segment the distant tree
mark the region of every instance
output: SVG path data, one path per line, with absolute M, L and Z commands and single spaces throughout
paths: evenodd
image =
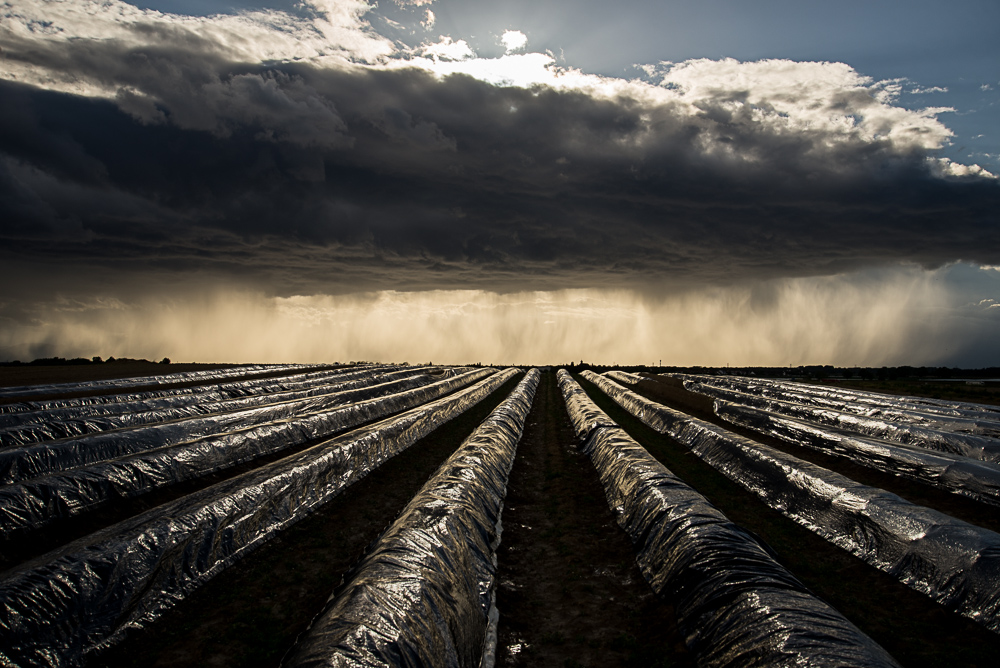
M 95 356 L 91 359 L 92 363 L 103 363 L 101 356 Z
M 171 362 L 171 360 L 169 358 L 165 357 L 159 362 L 162 364 L 170 364 Z

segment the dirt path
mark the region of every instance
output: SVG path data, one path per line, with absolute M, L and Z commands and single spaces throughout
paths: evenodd
M 627 536 L 617 527 L 590 459 L 578 451 L 553 372 L 545 372 L 542 377 L 511 474 L 503 517 L 503 532 L 498 557 L 500 585 L 496 602 L 500 612 L 497 666 L 694 666 L 676 629 L 672 609 L 654 595 L 635 564 L 635 555 Z

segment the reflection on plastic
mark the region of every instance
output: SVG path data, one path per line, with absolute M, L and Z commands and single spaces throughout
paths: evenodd
M 997 465 L 954 455 L 933 452 L 922 448 L 841 433 L 817 425 L 761 410 L 716 399 L 714 412 L 722 418 L 733 423 L 796 445 L 804 445 L 824 452 L 838 454 L 860 464 L 892 474 L 919 481 L 993 505 L 1000 505 L 1000 469 Z
M 360 563 L 282 663 L 289 668 L 328 666 L 368 666 L 477 667 L 488 663 L 496 639 L 489 636 L 491 617 L 495 618 L 496 550 L 499 543 L 498 525 L 509 473 L 540 376 L 533 368 L 509 397 L 499 406 L 426 483 Z
M 442 424 L 470 408 L 519 372 L 512 368 L 493 375 L 478 384 L 405 413 L 324 442 L 303 451 L 159 507 L 74 542 L 5 573 L 0 581 L 0 635 L 5 641 L 3 659 L 15 665 L 79 665 L 97 649 L 117 643 L 128 630 L 145 626 L 182 598 L 288 526 L 295 523 Z
M 559 371 L 559 381 L 574 428 L 598 471 L 610 506 L 637 548 L 639 566 L 654 590 L 674 606 L 680 626 L 701 667 L 733 668 L 747 666 L 898 666 L 893 658 L 834 609 L 811 594 L 793 575 L 775 561 L 769 549 L 724 515 L 661 464 L 602 412 L 564 370 Z
M 711 385 L 690 380 L 683 381 L 685 388 L 711 397 L 758 408 L 782 415 L 836 428 L 841 430 L 989 462 L 1000 463 L 1000 440 L 989 435 L 997 432 L 982 416 L 978 421 L 968 416 L 963 417 L 947 416 L 901 409 L 903 401 L 894 401 L 895 408 L 880 409 L 869 404 L 862 406 L 841 401 L 836 408 L 828 406 L 821 407 L 794 402 L 798 399 L 819 400 L 822 395 L 785 392 L 765 381 L 750 381 L 746 379 L 725 378 L 726 386 Z M 766 392 L 774 397 L 753 394 L 754 389 Z
M 198 415 L 215 414 L 252 406 L 291 400 L 351 389 L 395 379 L 400 374 L 392 367 L 373 369 L 328 371 L 189 388 L 179 391 L 161 391 L 140 395 L 116 395 L 85 398 L 105 401 L 56 406 L 39 406 L 32 411 L 0 414 L 0 444 L 21 444 L 164 421 Z M 403 376 L 413 376 L 421 372 L 419 368 L 403 369 Z M 38 430 L 38 435 L 31 435 L 31 430 Z
M 199 477 L 320 438 L 327 438 L 351 428 L 430 401 L 484 377 L 488 373 L 480 370 L 387 396 L 358 402 L 319 413 L 295 416 L 245 429 L 240 429 L 167 447 L 157 448 L 31 479 L 22 483 L 0 487 L 0 533 L 8 537 L 14 532 L 41 528 L 58 519 L 76 516 L 111 501 L 137 496 L 155 489 Z M 420 379 L 408 379 L 406 385 L 430 381 L 425 375 Z
M 0 450 L 0 485 L 32 479 L 46 474 L 199 439 L 209 436 L 306 415 L 321 413 L 349 403 L 380 396 L 421 385 L 429 379 L 425 377 L 402 379 L 343 392 L 275 404 L 269 404 L 211 416 L 198 416 L 183 420 L 142 426 L 127 430 L 86 435 L 73 438 Z M 324 436 L 321 431 L 312 438 Z
M 670 435 L 730 479 L 758 495 L 765 503 L 835 544 L 949 608 L 979 622 L 995 632 L 1000 632 L 1000 535 L 956 519 L 932 509 L 912 504 L 894 494 L 858 483 L 846 477 L 646 399 L 599 375 L 584 371 L 583 375 L 620 405 L 655 430 Z
M 125 388 L 172 384 L 240 377 L 255 374 L 283 371 L 285 370 L 314 368 L 320 365 L 244 365 L 232 368 L 198 371 L 180 372 L 172 374 L 70 383 L 9 387 L 0 390 L 0 397 L 13 397 L 63 394 L 96 391 L 112 391 L 119 388 Z

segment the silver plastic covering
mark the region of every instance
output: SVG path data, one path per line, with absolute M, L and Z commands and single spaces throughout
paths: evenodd
M 1000 439 L 968 432 L 978 428 L 974 421 L 966 419 L 930 420 L 925 419 L 919 424 L 915 415 L 905 415 L 897 411 L 895 420 L 872 416 L 876 412 L 870 409 L 867 414 L 853 413 L 826 407 L 818 407 L 739 391 L 730 388 L 685 381 L 685 388 L 711 397 L 763 409 L 775 413 L 819 424 L 830 426 L 840 430 L 990 462 L 1000 463 Z
M 920 397 L 892 395 L 824 385 L 820 386 L 805 383 L 781 381 L 770 379 L 733 376 L 715 376 L 680 374 L 663 374 L 670 377 L 720 387 L 728 387 L 751 393 L 780 398 L 784 395 L 795 396 L 802 403 L 812 403 L 819 406 L 849 411 L 874 409 L 880 412 L 897 410 L 959 417 L 968 416 L 974 417 L 986 415 L 990 420 L 1000 420 L 1000 406 Z
M 783 666 L 897 666 L 896 662 L 878 645 L 834 609 L 810 593 L 792 574 L 774 560 L 769 548 L 724 515 L 662 465 L 596 406 L 564 369 L 559 371 L 559 383 L 576 432 L 598 472 L 610 506 L 636 547 L 638 565 L 654 590 L 674 606 L 682 632 L 700 667 Z
M 192 479 L 320 438 L 326 438 L 349 429 L 425 403 L 478 380 L 490 372 L 479 370 L 456 378 L 414 388 L 399 393 L 359 402 L 321 413 L 294 417 L 246 429 L 240 429 L 172 446 L 158 448 L 37 478 L 21 483 L 0 487 L 0 533 L 9 537 L 13 532 L 38 529 L 56 520 L 82 514 L 109 502 L 139 495 L 161 487 Z
M 483 665 L 484 651 L 488 649 L 491 616 L 495 619 L 496 551 L 500 538 L 499 525 L 508 476 L 540 376 L 538 370 L 532 369 L 508 398 L 479 427 L 422 487 L 395 521 L 360 562 L 283 661 L 284 667 L 365 666 L 477 667 Z
M 101 432 L 203 416 L 219 415 L 244 409 L 327 395 L 419 375 L 419 370 L 408 370 L 403 373 L 384 374 L 368 371 L 353 372 L 347 379 L 339 376 L 323 381 L 311 381 L 312 387 L 287 389 L 264 394 L 253 394 L 236 398 L 220 399 L 215 392 L 159 399 L 150 401 L 121 403 L 87 407 L 86 413 L 74 416 L 63 416 L 67 409 L 19 415 L 37 417 L 34 421 L 0 429 L 0 447 L 18 446 Z M 452 375 L 448 369 L 444 375 Z
M 804 421 L 717 399 L 715 403 L 715 413 L 727 421 L 791 443 L 842 456 L 860 464 L 902 477 L 916 480 L 993 505 L 1000 505 L 1000 466 L 951 454 L 933 452 L 922 448 L 843 433 Z
M 59 471 L 203 438 L 208 436 L 327 411 L 352 402 L 383 396 L 426 383 L 428 378 L 415 377 L 328 395 L 257 407 L 219 415 L 194 417 L 186 420 L 144 426 L 127 430 L 100 433 L 56 441 L 0 450 L 0 484 L 16 483 Z M 482 371 L 472 371 L 456 378 L 438 382 L 447 383 L 451 380 L 465 379 L 453 388 L 482 376 Z
M 29 423 L 149 411 L 197 403 L 204 403 L 301 389 L 370 378 L 377 373 L 390 374 L 400 368 L 393 366 L 378 366 L 359 369 L 351 367 L 315 372 L 254 379 L 134 393 L 92 396 L 48 401 L 22 402 L 17 405 L 25 410 L 0 414 L 0 428 L 6 429 Z M 428 367 L 403 367 L 414 374 Z
M 0 655 L 1 665 L 71 666 L 83 664 L 94 651 L 117 643 L 129 629 L 142 628 L 199 586 L 287 527 L 294 524 L 437 427 L 470 408 L 519 372 L 513 368 L 495 374 L 474 386 L 389 419 L 345 434 L 273 463 L 156 508 L 71 543 L 0 575 L 0 636 L 5 640 Z
M 605 373 L 604 375 L 620 383 L 634 384 L 645 380 L 642 376 L 618 370 L 613 370 Z
M 788 517 L 943 605 L 980 623 L 995 632 L 1000 632 L 1000 534 L 958 520 L 935 510 L 910 503 L 895 494 L 858 483 L 846 477 L 643 398 L 607 378 L 586 371 L 582 375 L 644 423 L 689 447 L 696 455 Z
M 124 388 L 183 383 L 197 381 L 239 377 L 255 374 L 297 369 L 310 369 L 320 365 L 242 365 L 242 366 L 211 370 L 182 372 L 168 374 L 82 382 L 20 386 L 0 389 L 0 397 L 11 397 L 74 393 L 92 391 L 112 391 L 119 388 Z

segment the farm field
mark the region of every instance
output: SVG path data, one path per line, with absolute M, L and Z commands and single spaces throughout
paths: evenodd
M 0 628 L 0 651 L 14 665 L 195 665 L 268 666 L 303 665 L 314 650 L 438 652 L 441 629 L 460 629 L 454 655 L 475 658 L 495 642 L 495 664 L 560 666 L 739 665 L 764 651 L 780 656 L 842 652 L 858 665 L 992 665 L 1000 648 L 997 581 L 986 556 L 1000 541 L 992 441 L 996 440 L 988 408 L 899 405 L 871 396 L 843 399 L 838 424 L 805 423 L 807 400 L 774 399 L 766 382 L 608 373 L 369 365 L 350 367 L 188 369 L 205 375 L 152 381 L 56 388 L 20 395 L 8 389 L 0 409 L 0 519 L 3 523 Z M 750 442 L 814 475 L 845 476 L 873 505 L 895 499 L 892 511 L 928 520 L 934 532 L 960 530 L 971 552 L 956 555 L 917 536 L 879 549 L 895 527 L 861 515 L 822 515 L 801 489 L 762 490 L 763 468 L 745 485 L 737 464 L 713 460 L 704 429 L 719 429 L 730 453 Z M 401 599 L 380 599 L 399 637 L 340 631 L 363 600 L 394 577 L 424 588 L 443 578 L 445 583 Z M 631 510 L 678 493 L 736 546 L 722 550 L 679 524 L 666 548 L 652 544 L 671 502 L 659 510 Z M 789 594 L 804 602 L 769 620 L 792 638 L 782 647 L 761 639 L 759 613 L 745 601 Z M 474 495 L 443 515 L 456 523 L 424 554 L 426 510 L 448 500 L 433 485 Z M 684 553 L 696 560 L 715 553 L 717 590 L 692 604 L 700 567 L 677 562 Z M 614 472 L 602 457 L 624 447 L 637 454 L 632 470 Z M 445 621 L 415 626 L 414 616 L 430 599 Z M 417 571 L 396 572 L 380 554 L 409 554 Z M 467 564 L 473 574 L 468 595 L 453 564 Z M 868 400 L 863 425 L 848 412 Z M 913 556 L 892 562 L 885 554 L 913 549 Z M 866 545 L 850 542 L 860 532 L 874 537 Z M 906 475 L 884 463 L 906 460 Z M 58 591 L 41 587 L 53 578 L 65 584 Z M 660 409 L 635 412 L 643 400 Z M 681 417 L 656 417 L 663 406 Z M 501 500 L 503 511 L 480 509 Z M 58 382 L 50 372 L 38 382 Z

